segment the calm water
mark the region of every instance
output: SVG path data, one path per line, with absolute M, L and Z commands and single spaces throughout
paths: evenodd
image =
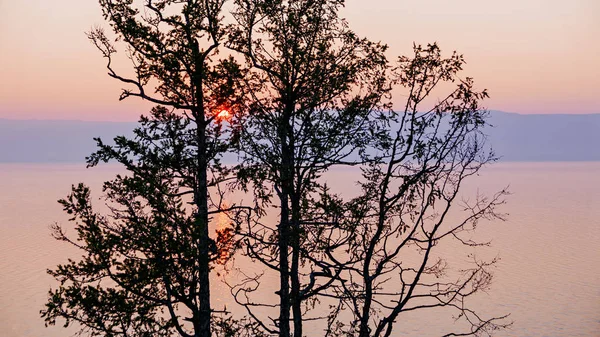
M 500 313 L 511 312 L 514 327 L 498 336 L 600 336 L 600 163 L 501 163 L 488 168 L 466 187 L 466 192 L 491 192 L 508 185 L 512 194 L 502 211 L 510 213 L 508 222 L 481 223 L 479 235 L 483 238 L 491 238 L 494 245 L 483 253 L 501 257 L 491 291 L 478 299 L 484 306 L 483 310 Z M 82 165 L 35 165 L 1 164 L 0 169 L 0 337 L 32 336 L 68 336 L 73 333 L 57 327 L 45 328 L 38 313 L 45 302 L 48 289 L 56 283 L 44 271 L 73 255 L 73 249 L 52 239 L 48 227 L 53 222 L 64 222 L 66 218 L 56 200 L 67 195 L 72 183 L 84 181 L 97 191 L 103 181 L 111 177 L 118 169 L 114 165 L 85 170 Z M 397 335 L 424 336 L 435 335 L 435 322 L 425 317 L 411 317 Z M 356 171 L 339 170 L 328 175 L 329 184 L 342 193 L 352 193 L 353 186 L 347 182 L 356 180 Z M 215 291 L 215 303 L 226 302 L 226 296 Z

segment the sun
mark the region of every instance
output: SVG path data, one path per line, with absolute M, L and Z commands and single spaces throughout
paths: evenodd
M 226 109 L 222 109 L 217 115 L 218 118 L 221 119 L 229 119 L 230 115 L 231 116 L 230 112 Z

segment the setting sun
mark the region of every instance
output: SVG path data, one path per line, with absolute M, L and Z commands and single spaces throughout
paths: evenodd
M 220 119 L 228 119 L 231 115 L 229 111 L 225 109 L 223 109 L 218 113 L 217 117 Z

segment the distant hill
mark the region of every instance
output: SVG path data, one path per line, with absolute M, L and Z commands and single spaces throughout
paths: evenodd
M 493 148 L 503 161 L 600 161 L 600 114 L 574 115 L 526 115 L 493 111 L 489 121 L 494 126 L 486 130 Z M 17 162 L 35 163 L 52 162 L 83 162 L 85 157 L 95 150 L 95 144 L 92 137 L 100 137 L 107 141 L 118 135 L 129 135 L 137 123 L 42 120 L 14 120 L 0 119 L 0 162 L 6 163 Z
M 136 123 L 110 122 L 67 121 L 59 120 L 14 120 L 0 119 L 0 162 L 8 163 L 15 162 L 35 163 L 52 162 L 84 162 L 85 158 L 95 150 L 94 136 L 110 141 L 115 135 L 130 135 Z
M 533 114 L 529 115 L 492 111 L 490 121 L 493 126 L 486 131 L 496 154 L 500 156 L 502 161 L 600 161 L 600 114 L 571 115 L 563 114 Z

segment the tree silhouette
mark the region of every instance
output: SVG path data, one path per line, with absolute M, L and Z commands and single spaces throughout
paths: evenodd
M 386 46 L 357 37 L 339 15 L 343 0 L 234 0 L 233 23 L 226 26 L 221 13 L 225 0 L 144 0 L 137 8 L 132 0 L 99 0 L 118 42 L 125 43 L 135 76 L 129 78 L 114 71 L 115 45 L 100 27 L 87 35 L 107 60 L 108 75 L 127 85 L 119 98 L 138 97 L 158 104 L 149 116 L 141 118 L 132 138 L 116 137 L 112 146 L 97 138 L 98 150 L 87 158 L 88 166 L 115 160 L 128 171 L 103 184 L 105 213 L 92 204 L 91 190 L 83 184 L 73 186 L 70 196 L 59 201 L 75 225 L 76 237 L 69 236 L 64 226 L 54 225 L 54 236 L 79 248 L 84 255 L 49 271 L 61 284 L 51 291 L 42 315 L 48 324 L 79 324 L 81 332 L 93 336 L 304 336 L 306 319 L 326 322 L 324 336 L 390 336 L 405 312 L 445 309 L 463 325 L 445 336 L 485 335 L 509 325 L 504 316 L 484 317 L 471 306 L 470 297 L 490 287 L 495 260 L 485 261 L 473 257 L 473 265 L 452 275 L 448 262 L 438 251 L 447 241 L 474 248 L 483 244 L 470 237 L 480 219 L 503 219 L 495 208 L 503 202 L 504 190 L 489 199 L 480 196 L 472 203 L 458 201 L 463 182 L 496 158 L 485 146 L 486 111 L 479 105 L 488 92 L 475 90 L 472 79 L 458 77 L 465 60 L 458 53 L 443 59 L 437 45 L 415 46 L 413 57 L 401 57 L 394 66 L 385 57 Z M 277 276 L 279 282 L 273 298 L 265 297 L 261 273 L 228 279 L 233 301 L 246 310 L 246 318 L 218 315 L 210 303 L 210 270 L 228 261 L 236 248 Z M 349 200 L 333 194 L 321 178 L 324 172 L 344 164 L 361 167 L 360 195 Z M 254 193 L 254 209 L 223 203 L 222 183 L 231 182 L 231 189 Z M 446 82 L 458 86 L 430 108 L 424 109 L 424 102 Z M 403 87 L 407 93 L 404 108 L 395 110 L 389 101 L 394 86 Z M 211 216 L 226 213 L 231 222 L 210 235 Z M 215 61 L 221 43 L 247 63 L 244 69 L 232 57 Z M 221 165 L 221 155 L 229 150 L 241 160 L 236 167 Z M 458 223 L 447 216 L 458 207 L 464 216 Z M 276 211 L 279 219 L 271 220 L 267 213 Z
M 224 34 L 221 11 L 224 0 L 193 1 L 147 0 L 140 5 L 128 0 L 99 0 L 105 19 L 109 22 L 117 41 L 125 45 L 134 70 L 134 77 L 126 77 L 115 70 L 113 64 L 116 48 L 101 28 L 94 29 L 87 35 L 106 59 L 109 76 L 127 85 L 119 98 L 138 97 L 157 104 L 151 119 L 143 118 L 134 140 L 118 138 L 116 147 L 109 147 L 99 141 L 100 150 L 88 159 L 91 167 L 100 161 L 116 160 L 125 166 L 133 177 L 119 177 L 105 185 L 108 200 L 124 208 L 112 208 L 112 217 L 103 217 L 92 212 L 88 189 L 83 186 L 75 187 L 71 196 L 61 203 L 79 222 L 78 233 L 81 244 L 71 240 L 89 255 L 80 265 L 74 262 L 50 272 L 61 281 L 61 287 L 52 293 L 47 310 L 42 313 L 51 325 L 59 317 L 78 322 L 93 333 L 167 335 L 174 329 L 182 336 L 190 335 L 207 337 L 211 335 L 210 272 L 211 248 L 215 245 L 209 234 L 209 189 L 218 180 L 223 170 L 218 160 L 219 154 L 227 149 L 226 134 L 234 137 L 234 128 L 224 126 L 219 115 L 224 108 L 235 114 L 240 96 L 238 82 L 241 70 L 231 58 L 218 61 L 213 61 Z M 189 317 L 180 317 L 181 305 L 189 311 Z M 68 240 L 57 227 L 57 238 Z M 192 327 L 188 330 L 181 321 L 189 321 Z M 182 195 L 191 195 L 191 200 L 181 200 Z M 164 310 L 170 314 L 163 316 L 157 314 Z M 218 211 L 222 205 L 214 205 Z M 132 233 L 128 227 L 137 229 Z
M 308 287 L 302 281 L 318 275 L 318 270 L 305 274 L 302 269 L 311 269 L 304 264 L 311 262 L 305 255 L 311 253 L 303 248 L 306 223 L 311 222 L 310 215 L 305 212 L 308 197 L 318 185 L 317 178 L 332 165 L 359 162 L 348 158 L 372 140 L 378 124 L 376 107 L 386 90 L 382 77 L 386 64 L 383 54 L 384 46 L 358 38 L 337 14 L 343 2 L 327 0 L 308 1 L 304 0 L 284 1 L 239 0 L 234 15 L 237 22 L 228 46 L 244 55 L 253 71 L 254 85 L 249 96 L 250 108 L 243 122 L 240 152 L 243 163 L 237 175 L 243 183 L 253 182 L 255 194 L 269 206 L 273 201 L 280 212 L 279 224 L 272 225 L 260 219 L 240 233 L 246 240 L 245 248 L 250 257 L 276 271 L 279 276 L 279 315 L 273 324 L 257 317 L 253 309 L 264 307 L 264 301 L 256 302 L 246 300 L 251 288 L 234 286 L 235 297 L 262 326 L 266 332 L 283 336 L 301 336 L 305 302 L 327 287 Z M 271 190 L 275 190 L 276 202 L 271 199 Z M 292 319 L 293 330 L 289 327 Z
M 471 238 L 479 219 L 504 219 L 496 210 L 507 191 L 502 191 L 490 198 L 478 196 L 473 202 L 459 201 L 459 192 L 466 179 L 477 174 L 483 166 L 496 160 L 493 154 L 486 146 L 482 130 L 486 123 L 486 111 L 480 108 L 480 101 L 487 97 L 487 92 L 474 90 L 473 81 L 469 78 L 462 80 L 457 75 L 464 63 L 462 56 L 455 53 L 448 59 L 442 58 L 439 47 L 434 44 L 424 47 L 415 45 L 413 57 L 401 57 L 392 74 L 394 83 L 405 88 L 408 94 L 403 111 L 391 111 L 391 126 L 386 139 L 376 148 L 374 160 L 362 167 L 361 194 L 348 202 L 325 192 L 313 214 L 321 214 L 322 226 L 310 232 L 310 240 L 324 254 L 322 263 L 335 270 L 338 281 L 330 289 L 330 296 L 339 300 L 329 324 L 328 335 L 391 336 L 396 323 L 401 324 L 401 314 L 412 311 L 456 317 L 460 330 L 448 332 L 445 336 L 491 335 L 493 331 L 509 326 L 505 316 L 483 317 L 471 306 L 468 298 L 489 288 L 492 278 L 491 268 L 497 260 L 483 261 L 471 255 L 472 265 L 452 274 L 446 258 L 438 253 L 440 248 L 454 243 L 471 248 L 488 244 Z M 441 83 L 458 81 L 457 87 L 431 108 L 425 109 L 423 102 Z M 449 218 L 450 210 L 461 209 L 464 217 L 458 220 Z M 347 322 L 338 315 L 345 311 L 351 312 L 353 319 Z

